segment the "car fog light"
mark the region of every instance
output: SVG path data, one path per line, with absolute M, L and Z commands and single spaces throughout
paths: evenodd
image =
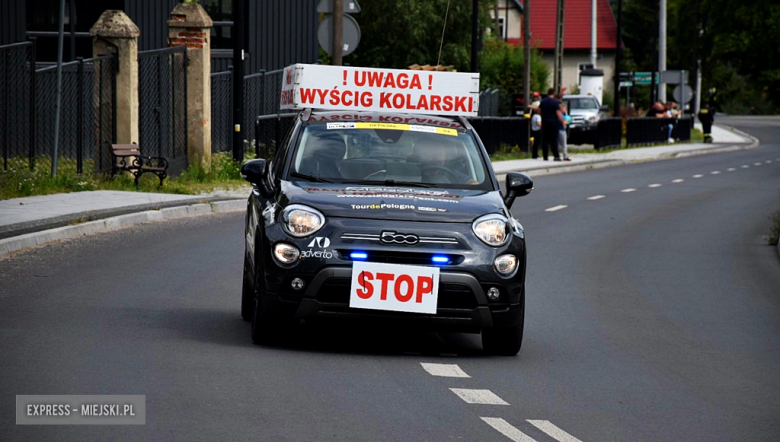
M 491 287 L 487 292 L 487 296 L 490 301 L 496 301 L 500 298 L 500 293 L 499 289 L 495 287 Z
M 508 275 L 512 273 L 516 270 L 518 261 L 516 255 L 507 254 L 506 255 L 502 255 L 495 259 L 494 264 L 496 269 L 500 274 L 504 275 Z
M 274 256 L 280 263 L 285 264 L 290 264 L 298 260 L 300 256 L 300 251 L 294 246 L 287 244 L 283 243 L 279 243 L 274 246 Z
M 304 281 L 300 278 L 294 278 L 291 282 L 291 288 L 297 291 L 303 289 L 304 285 Z

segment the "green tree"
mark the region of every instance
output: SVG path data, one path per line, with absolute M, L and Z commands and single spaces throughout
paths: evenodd
M 501 88 L 503 94 L 523 94 L 524 50 L 521 46 L 512 46 L 499 39 L 495 39 L 486 43 L 481 54 L 480 81 L 483 88 L 489 86 Z M 547 83 L 550 73 L 548 66 L 541 60 L 541 56 L 537 50 L 531 50 L 531 91 L 541 91 Z
M 447 8 L 448 0 L 362 0 L 360 3 L 362 12 L 355 16 L 361 27 L 361 41 L 354 53 L 344 58 L 344 62 L 356 66 L 404 69 L 413 64 L 437 64 L 440 45 L 442 41 L 442 30 L 446 12 L 447 18 L 443 41 L 441 48 L 441 65 L 452 65 L 459 71 L 470 71 L 472 0 L 449 0 L 449 12 Z M 490 18 L 489 13 L 496 0 L 481 0 L 480 5 L 480 29 L 486 29 L 494 25 Z

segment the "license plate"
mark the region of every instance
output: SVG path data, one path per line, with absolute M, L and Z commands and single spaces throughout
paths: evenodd
M 430 267 L 364 262 L 354 261 L 353 265 L 350 295 L 350 307 L 355 308 L 392 311 L 435 314 L 438 300 L 439 276 L 439 267 Z

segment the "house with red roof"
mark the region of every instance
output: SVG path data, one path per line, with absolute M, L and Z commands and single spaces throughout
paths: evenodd
M 564 27 L 562 85 L 569 91 L 579 83 L 579 71 L 590 66 L 591 22 L 591 0 L 565 0 L 564 15 Z M 556 22 L 557 0 L 531 0 L 530 9 L 531 45 L 542 52 L 543 60 L 549 64 L 551 74 L 548 81 L 552 87 L 553 78 L 554 54 L 556 43 Z M 597 49 L 598 55 L 595 68 L 604 71 L 604 90 L 612 90 L 615 59 L 616 33 L 616 22 L 608 0 L 597 0 Z M 498 5 L 492 14 L 492 18 L 497 21 L 499 33 L 498 38 L 505 39 L 509 44 L 522 45 L 522 30 L 521 0 L 498 0 Z

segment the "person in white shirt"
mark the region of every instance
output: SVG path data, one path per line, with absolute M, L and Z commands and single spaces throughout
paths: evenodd
M 537 107 L 537 110 L 533 112 L 531 119 L 531 135 L 533 139 L 532 154 L 532 159 L 538 159 L 538 152 L 542 145 L 542 129 L 541 131 L 542 121 L 540 112 Z

